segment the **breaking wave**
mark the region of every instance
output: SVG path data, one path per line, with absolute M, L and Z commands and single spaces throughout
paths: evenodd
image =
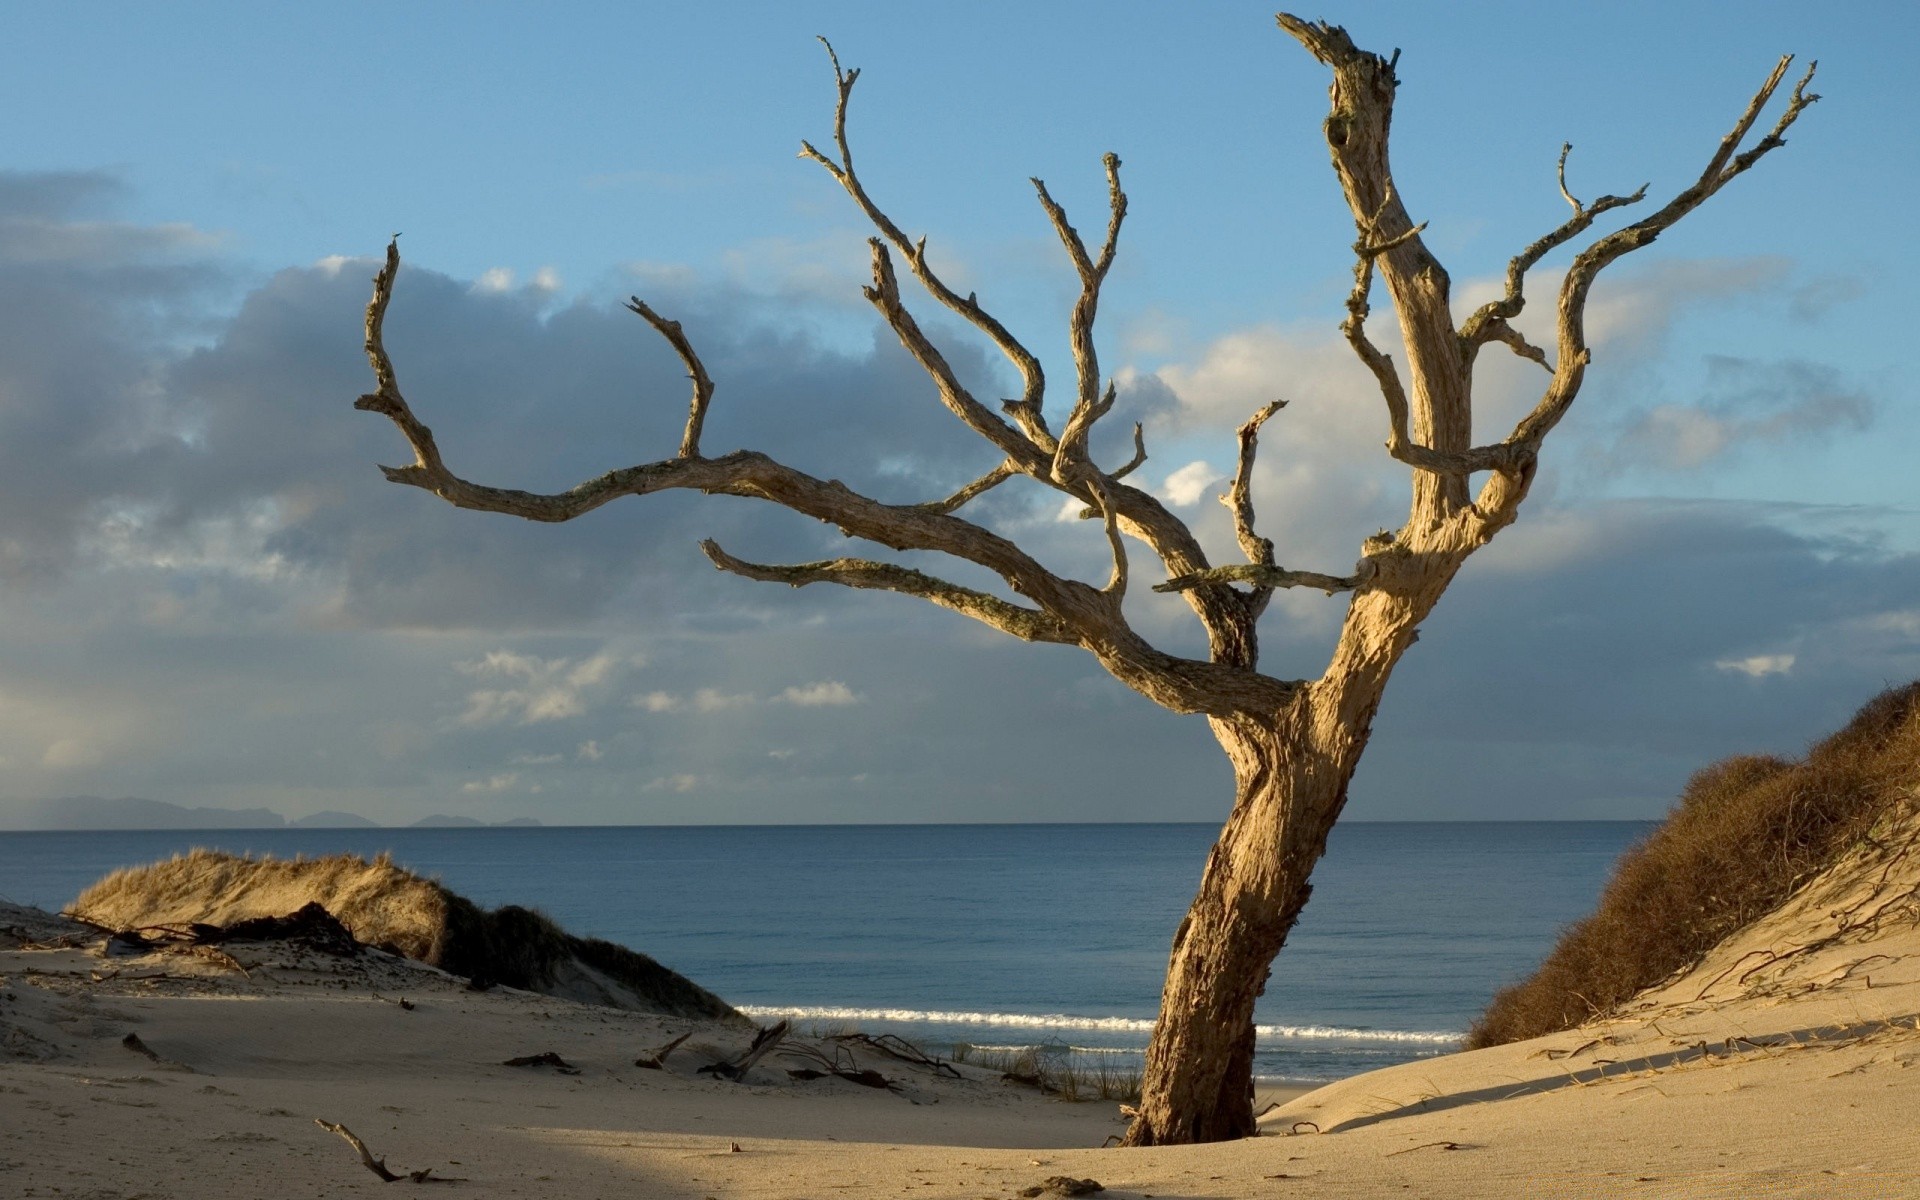
M 737 1010 L 754 1018 L 785 1018 L 805 1020 L 955 1025 L 1043 1030 L 1092 1030 L 1122 1033 L 1151 1033 L 1154 1023 L 1151 1019 L 1053 1014 L 1039 1015 L 1031 1014 L 821 1006 L 740 1006 Z M 1256 1035 L 1262 1041 L 1321 1041 L 1407 1043 L 1438 1046 L 1458 1044 L 1463 1035 L 1457 1032 L 1349 1028 L 1323 1025 L 1262 1025 L 1256 1025 Z

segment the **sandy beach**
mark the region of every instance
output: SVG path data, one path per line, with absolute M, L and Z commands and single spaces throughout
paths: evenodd
M 277 1197 L 391 1194 L 355 1151 L 316 1121 L 346 1125 L 396 1172 L 430 1171 L 450 1195 L 534 1197 L 1011 1197 L 1060 1177 L 1096 1180 L 1112 1197 L 1889 1196 L 1920 1194 L 1913 1114 L 1920 1106 L 1920 949 L 1913 900 L 1920 878 L 1903 841 L 1867 846 L 1691 969 L 1604 1022 L 1544 1038 L 1388 1068 L 1294 1096 L 1262 1118 L 1262 1137 L 1233 1143 L 1145 1150 L 1100 1148 L 1124 1123 L 1114 1102 L 1067 1103 L 963 1064 L 959 1078 L 859 1046 L 800 1036 L 761 1060 L 741 1083 L 699 1072 L 744 1050 L 752 1026 L 628 1012 L 500 987 L 477 993 L 458 977 L 378 950 L 342 957 L 289 941 L 116 950 L 99 933 L 17 907 L 0 914 L 0 1191 L 25 1197 Z M 821 1066 L 822 1057 L 856 1071 L 877 1071 L 887 1087 L 788 1074 Z M 689 1033 L 658 1071 L 633 1060 Z M 510 1066 L 506 1060 L 549 1054 L 565 1065 Z

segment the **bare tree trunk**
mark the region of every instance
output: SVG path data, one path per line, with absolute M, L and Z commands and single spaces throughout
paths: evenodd
M 1301 692 L 1270 724 L 1214 719 L 1213 731 L 1235 768 L 1235 804 L 1210 854 L 1196 895 L 1173 941 L 1159 1017 L 1147 1054 L 1140 1104 L 1124 1143 L 1135 1146 L 1228 1140 L 1253 1135 L 1254 1009 L 1276 958 L 1311 895 L 1310 879 L 1342 810 L 1390 672 L 1469 551 L 1458 546 L 1407 558 L 1423 567 L 1400 596 L 1370 591 L 1355 600 L 1327 675 Z
M 1293 743 L 1295 730 L 1259 729 L 1216 721 L 1216 733 L 1236 768 L 1236 805 L 1209 856 L 1196 897 L 1175 936 L 1157 1025 L 1149 1048 L 1139 1112 L 1125 1139 L 1130 1146 L 1231 1140 L 1253 1134 L 1252 1071 L 1255 1003 L 1264 989 L 1272 963 L 1310 895 L 1308 877 L 1321 852 L 1329 823 L 1310 814 L 1334 811 L 1345 782 L 1298 769 L 1304 757 Z

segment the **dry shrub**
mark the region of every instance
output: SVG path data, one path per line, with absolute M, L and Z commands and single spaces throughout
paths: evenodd
M 1723 939 L 1769 913 L 1858 842 L 1892 801 L 1920 775 L 1920 682 L 1884 692 L 1865 705 L 1843 729 L 1815 745 L 1799 763 L 1755 755 L 1726 759 L 1695 774 L 1664 824 L 1622 856 L 1592 915 L 1569 927 L 1533 977 L 1498 993 L 1467 1035 L 1469 1050 L 1558 1032 L 1585 1022 L 1698 962 Z
M 571 936 L 544 914 L 514 905 L 488 911 L 441 885 L 397 867 L 385 853 L 371 861 L 347 854 L 316 858 L 275 859 L 198 849 L 164 862 L 116 871 L 85 890 L 69 909 L 75 916 L 114 929 L 195 922 L 223 926 L 249 919 L 285 915 L 317 901 L 364 943 L 381 947 L 486 985 L 499 984 L 587 1001 L 690 1017 L 741 1019 L 723 1000 L 646 956 L 614 943 Z

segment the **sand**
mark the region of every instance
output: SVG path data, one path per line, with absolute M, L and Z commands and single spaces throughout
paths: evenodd
M 1381 1070 L 1298 1095 L 1262 1119 L 1264 1136 L 1230 1144 L 1138 1150 L 1099 1148 L 1124 1125 L 1115 1103 L 1064 1103 L 976 1070 L 957 1080 L 869 1052 L 857 1061 L 892 1080 L 892 1090 L 788 1078 L 805 1053 L 767 1060 L 742 1084 L 696 1074 L 698 1065 L 738 1053 L 748 1035 L 738 1026 L 624 1012 L 503 988 L 473 993 L 457 978 L 385 953 L 344 960 L 286 945 L 227 945 L 234 963 L 180 949 L 110 956 L 98 937 L 59 948 L 60 926 L 18 910 L 0 911 L 0 987 L 0 1195 L 30 1197 L 307 1197 L 433 1193 L 477 1197 L 1011 1197 L 1054 1176 L 1097 1179 L 1108 1197 L 1920 1197 L 1920 934 L 1914 900 L 1920 868 L 1893 843 L 1856 858 L 1613 1019 L 1550 1037 Z M 318 1119 L 346 1124 L 394 1168 L 459 1178 L 445 1187 L 381 1182 Z M 635 1056 L 691 1029 L 662 1072 L 633 1066 Z M 501 1063 L 553 1051 L 579 1073 Z M 122 1044 L 131 1032 L 153 1057 Z

